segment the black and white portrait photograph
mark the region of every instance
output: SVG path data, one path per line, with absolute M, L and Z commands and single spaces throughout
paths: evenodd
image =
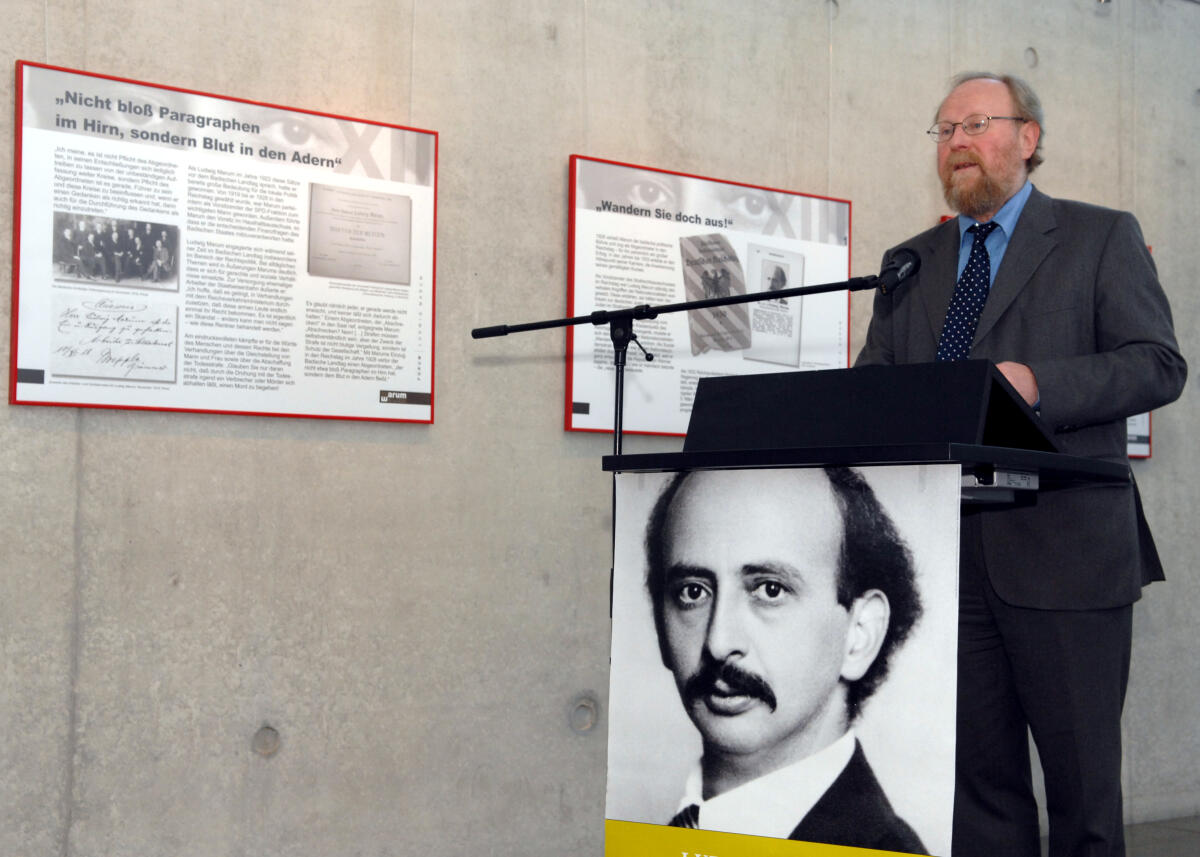
M 821 467 L 618 475 L 614 579 L 607 813 L 609 819 L 917 854 L 949 854 L 953 799 L 959 475 L 957 466 L 903 465 L 866 468 Z

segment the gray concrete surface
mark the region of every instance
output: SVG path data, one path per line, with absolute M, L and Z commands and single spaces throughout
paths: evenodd
M 146 0 L 1 0 L 3 67 L 20 59 L 437 130 L 440 134 L 436 425 L 422 426 L 0 406 L 0 855 L 214 855 L 601 854 L 604 788 L 610 484 L 598 467 L 610 438 L 562 432 L 563 340 L 558 332 L 474 343 L 470 327 L 558 315 L 565 311 L 567 156 L 574 152 L 853 200 L 853 272 L 873 272 L 883 249 L 944 214 L 925 130 L 951 73 L 987 66 L 1023 72 L 1041 92 L 1048 112 L 1047 161 L 1035 177 L 1045 191 L 1134 210 L 1155 252 L 1187 357 L 1199 367 L 1196 222 L 1200 221 L 1200 5 L 1184 0 L 826 2 L 822 0 L 598 0 L 153 3 Z M 1172 582 L 1151 588 L 1136 612 L 1134 666 L 1125 724 L 1127 816 L 1137 822 L 1200 812 L 1199 680 L 1190 621 L 1200 610 L 1196 580 L 1197 398 L 1189 388 L 1182 401 L 1154 416 L 1154 459 L 1134 465 Z M 0 95 L 0 146 L 11 164 L 13 86 Z M 598 702 L 599 721 L 578 733 L 568 719 L 582 699 Z M 627 452 L 677 449 L 674 439 L 629 438 Z M 251 745 L 264 725 L 278 732 L 278 750 L 263 757 Z M 870 314 L 868 300 L 853 306 L 855 351 Z M 9 369 L 9 324 L 0 322 L 0 364 Z M 0 275 L 12 270 L 9 242 L 0 242 Z M 0 196 L 12 197 L 12 173 L 0 170 Z M 1 206 L 0 233 L 11 234 L 11 208 Z
M 1200 852 L 1200 817 L 1192 816 L 1126 825 L 1125 836 L 1127 851 L 1131 857 L 1192 857 Z M 1049 840 L 1043 837 L 1041 844 L 1043 857 L 1048 854 Z

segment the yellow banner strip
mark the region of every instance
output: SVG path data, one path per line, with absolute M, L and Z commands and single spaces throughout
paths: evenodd
M 606 819 L 605 857 L 896 857 L 896 852 L 831 845 L 674 827 Z

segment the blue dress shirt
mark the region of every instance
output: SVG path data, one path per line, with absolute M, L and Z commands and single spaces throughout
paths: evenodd
M 986 237 L 985 244 L 990 258 L 989 286 L 993 283 L 1014 229 L 1022 211 L 1033 189 L 1033 185 L 1027 180 L 1023 187 L 1002 206 L 992 220 L 999 226 Z M 960 278 L 967 263 L 974 237 L 966 231 L 978 221 L 960 214 L 958 220 L 960 231 L 960 247 L 957 274 Z

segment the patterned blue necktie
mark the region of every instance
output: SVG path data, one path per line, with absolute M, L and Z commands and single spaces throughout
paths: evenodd
M 966 359 L 969 355 L 979 320 L 988 296 L 990 285 L 990 258 L 985 245 L 985 238 L 999 225 L 993 221 L 973 225 L 967 230 L 975 235 L 967 263 L 956 285 L 943 325 L 936 356 L 937 361 L 952 361 Z

